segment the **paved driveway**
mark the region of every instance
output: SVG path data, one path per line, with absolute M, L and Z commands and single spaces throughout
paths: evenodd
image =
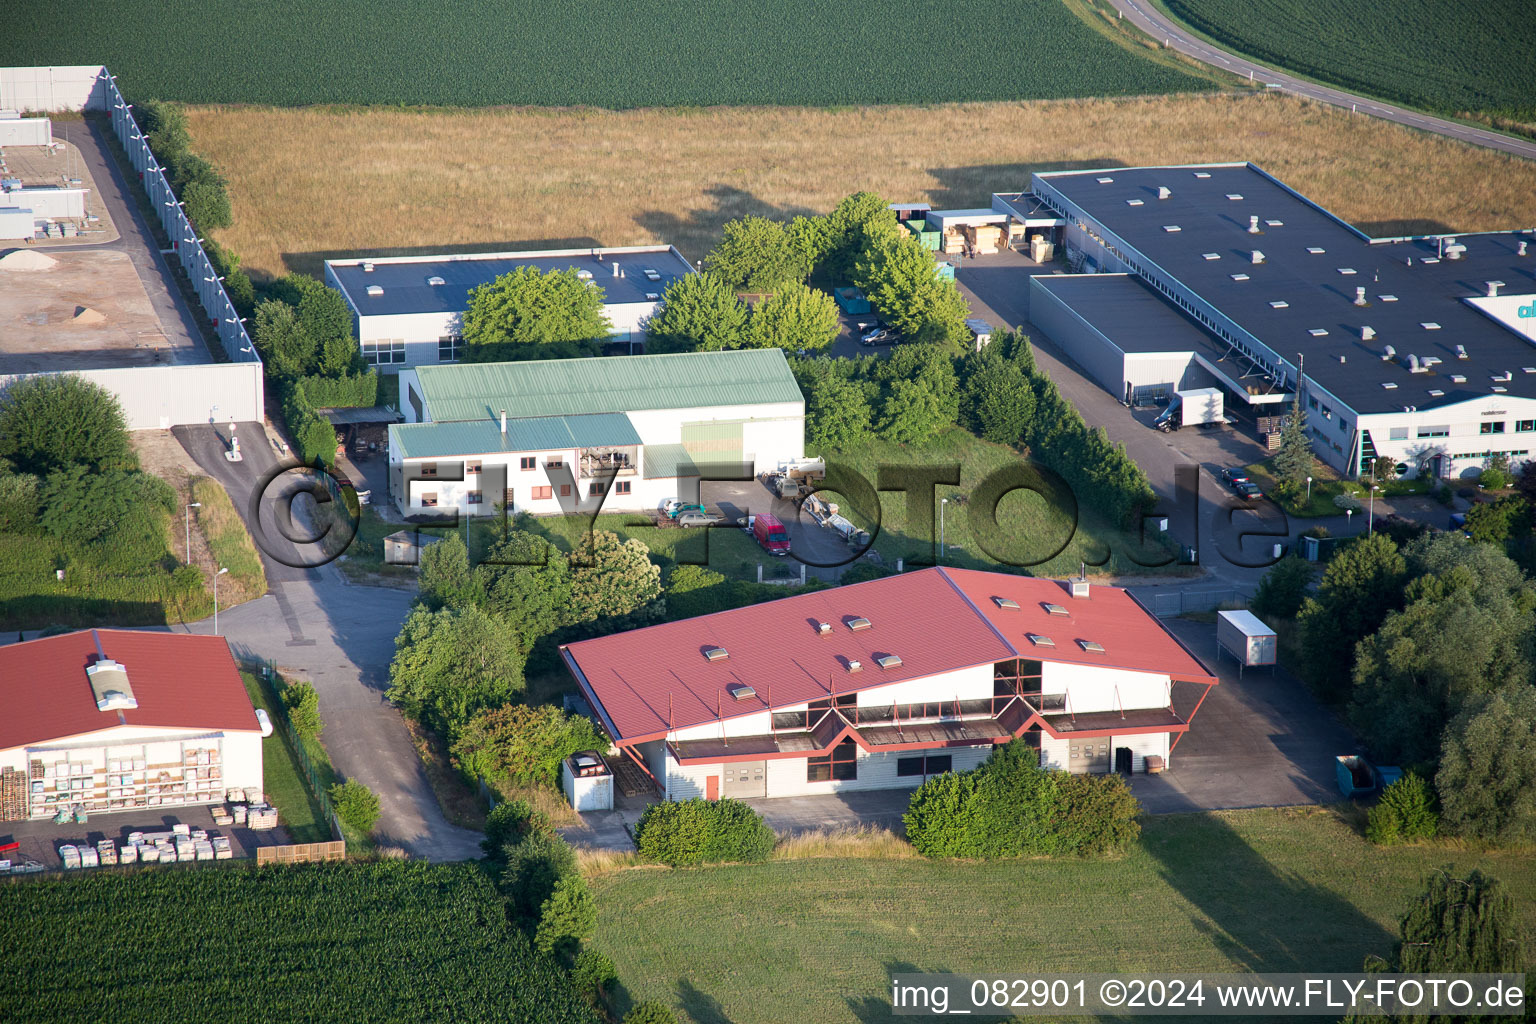
M 1283 670 L 1246 670 L 1240 679 L 1234 659 L 1224 654 L 1217 659 L 1214 624 L 1173 618 L 1163 622 L 1222 679 L 1211 692 L 1171 756 L 1169 770 L 1157 776 L 1132 776 L 1132 790 L 1151 813 L 1328 803 L 1341 799 L 1334 785 L 1333 757 L 1358 752 L 1354 737 L 1331 711 L 1317 702 L 1301 682 Z M 1176 686 L 1173 703 L 1180 714 L 1189 713 L 1203 688 Z
M 412 855 L 441 861 L 480 857 L 480 834 L 450 825 L 443 816 L 400 715 L 384 698 L 394 639 L 415 595 L 411 592 L 350 584 L 332 563 L 317 569 L 292 567 L 267 554 L 263 555 L 270 591 L 267 596 L 220 614 L 219 626 L 238 656 L 269 660 L 311 681 L 319 693 L 325 725 L 324 740 L 337 771 L 362 782 L 380 796 L 382 813 L 376 834 L 382 845 L 401 847 Z M 229 425 L 177 427 L 173 432 L 203 470 L 221 482 L 244 517 L 257 482 L 278 466 L 277 457 L 260 423 L 242 423 L 237 428 L 246 460 L 237 464 L 224 460 Z M 288 562 L 302 562 L 301 555 L 313 555 L 315 546 L 282 537 L 271 502 L 263 506 L 260 523 L 273 551 Z M 211 621 L 193 624 L 193 631 L 211 631 Z

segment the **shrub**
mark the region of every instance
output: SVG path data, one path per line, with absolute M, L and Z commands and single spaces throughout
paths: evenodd
M 342 823 L 348 827 L 364 834 L 369 834 L 380 815 L 380 802 L 378 796 L 357 780 L 351 779 L 344 782 L 333 784 L 329 791 L 331 803 Z
M 464 726 L 452 746 L 451 753 L 460 770 L 469 778 L 482 778 L 496 785 L 559 785 L 559 765 L 564 758 L 580 750 L 607 749 L 608 743 L 597 732 L 590 719 L 580 715 L 572 715 L 550 705 L 532 706 L 510 704 L 481 711 Z
M 596 928 L 597 912 L 595 900 L 584 878 L 579 874 L 573 873 L 556 881 L 550 896 L 541 906 L 540 918 L 535 937 L 535 945 L 544 952 L 568 951 L 590 936 Z
M 523 656 L 507 628 L 476 606 L 433 611 L 418 605 L 407 618 L 396 640 L 396 653 L 391 665 L 388 698 L 411 717 L 424 722 L 451 740 L 459 736 L 475 717 L 488 709 L 501 709 L 524 690 Z
M 99 385 L 73 373 L 17 378 L 0 387 L 0 457 L 13 464 L 16 471 L 43 476 L 76 463 L 96 469 L 131 468 L 138 465 L 129 438 L 125 416 L 116 395 Z
M 1411 771 L 1384 789 L 1379 802 L 1369 813 L 1365 834 L 1367 839 L 1380 846 L 1432 838 L 1438 830 L 1438 816 L 1435 809 L 1435 795 L 1423 777 Z
M 771 852 L 777 838 L 758 813 L 739 800 L 692 800 L 653 804 L 647 807 L 635 829 L 636 846 L 643 857 L 673 866 L 718 862 L 762 862 Z
M 307 465 L 319 465 L 334 466 L 336 454 L 336 437 L 334 429 L 328 421 L 317 413 L 303 386 L 297 383 L 285 383 L 280 390 L 283 415 L 298 458 Z
M 364 372 L 337 377 L 318 375 L 303 376 L 297 383 L 303 386 L 307 398 L 313 406 L 325 408 L 358 407 L 369 407 L 374 405 L 377 397 L 378 375 L 376 370 L 370 368 Z
M 1447 832 L 1504 843 L 1536 841 L 1536 688 L 1518 684 L 1470 702 L 1445 730 L 1440 765 L 1435 780 Z
M 605 998 L 618 983 L 617 969 L 609 957 L 594 949 L 584 948 L 576 955 L 571 972 L 572 981 L 578 992 L 596 1001 Z
M 646 1001 L 635 1005 L 623 1019 L 622 1024 L 677 1024 L 676 1018 L 671 1009 L 664 1004 L 656 1001 Z
M 1259 615 L 1281 618 L 1294 618 L 1299 612 L 1313 577 L 1313 567 L 1294 553 L 1274 564 L 1262 579 L 1252 602 L 1252 610 Z
M 1103 775 L 1069 775 L 1060 782 L 1061 810 L 1053 826 L 1061 849 L 1083 855 L 1101 854 L 1125 848 L 1139 837 L 1140 826 L 1137 820 L 1141 807 L 1120 774 Z
M 318 737 L 323 728 L 323 724 L 319 710 L 319 696 L 313 685 L 306 681 L 288 685 L 281 694 L 289 722 L 300 736 L 308 738 Z
M 983 765 L 969 772 L 947 773 L 929 780 L 914 793 L 904 818 L 909 841 L 923 856 L 991 858 L 1061 853 L 1097 854 L 1122 847 L 1139 836 L 1139 805 L 1119 777 L 1074 776 L 1039 768 L 1037 753 L 1018 739 L 994 751 Z
M 508 897 L 514 912 L 522 921 L 531 924 L 539 920 L 545 901 L 552 896 L 559 881 L 577 874 L 575 851 L 561 838 L 551 832 L 535 830 L 529 832 L 518 841 L 505 847 L 503 853 L 505 865 L 501 875 L 501 887 Z
M 520 842 L 529 834 L 539 832 L 553 836 L 553 828 L 547 815 L 535 809 L 526 800 L 514 799 L 497 804 L 487 815 L 485 834 L 482 847 L 490 857 L 499 859 L 503 857 L 507 846 Z

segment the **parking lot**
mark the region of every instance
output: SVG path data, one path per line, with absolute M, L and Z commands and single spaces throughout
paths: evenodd
M 761 480 L 709 482 L 701 484 L 701 502 L 711 510 L 717 510 L 729 523 L 744 519 L 750 514 L 767 513 L 775 516 L 783 523 L 789 535 L 794 556 L 785 562 L 797 571 L 801 561 L 807 563 L 807 575 L 834 580 L 850 562 L 850 548 L 834 531 L 822 526 L 803 510 L 799 502 L 775 496 Z

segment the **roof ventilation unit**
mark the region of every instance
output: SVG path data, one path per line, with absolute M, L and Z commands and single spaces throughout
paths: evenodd
M 1390 361 L 1396 358 L 1396 354 L 1394 346 L 1390 345 L 1384 345 L 1381 358 L 1384 361 Z
M 750 698 L 755 696 L 755 689 L 749 685 L 741 683 L 733 683 L 727 685 L 726 690 L 729 695 L 734 699 L 738 701 Z
M 1347 362 L 1347 356 L 1344 354 L 1340 354 L 1338 358 L 1340 363 L 1343 364 Z
M 827 636 L 831 634 L 832 630 L 832 625 L 828 622 L 822 621 L 818 623 L 816 628 L 819 636 Z
M 1497 297 L 1499 289 L 1506 284 L 1502 281 L 1485 281 L 1487 292 L 1486 290 L 1487 297 Z
M 1356 288 L 1356 296 L 1354 300 L 1354 305 L 1362 307 L 1368 305 L 1366 297 L 1366 289 L 1363 285 Z
M 856 632 L 870 629 L 872 625 L 869 619 L 862 617 L 850 617 L 844 621 L 849 629 Z
M 1016 610 L 1020 607 L 1017 601 L 1011 598 L 1000 596 L 994 596 L 993 601 L 1000 608 L 1005 609 Z
M 1467 360 L 1470 358 L 1464 345 L 1458 344 L 1455 347 L 1458 360 Z
M 427 278 L 427 282 L 428 286 L 441 286 L 445 285 L 445 280 L 443 277 L 434 275 Z
M 1373 327 L 1366 325 L 1361 327 L 1361 340 L 1366 341 L 1372 340 L 1376 337 L 1376 333 Z
M 1420 373 L 1427 372 L 1428 368 L 1422 364 L 1416 354 L 1409 353 L 1407 357 L 1407 361 L 1410 372 L 1415 374 Z
M 1453 374 L 1449 377 L 1453 383 L 1462 384 L 1466 383 L 1467 379 L 1465 375 L 1459 374 Z
M 1044 603 L 1043 606 L 1047 613 L 1054 616 L 1066 616 L 1070 614 L 1065 607 L 1061 605 L 1053 603 Z
M 1443 361 L 1439 356 L 1427 356 L 1422 359 L 1422 364 L 1426 369 L 1441 364 Z
M 1102 654 L 1106 652 L 1102 644 L 1092 640 L 1079 640 L 1078 642 L 1081 648 L 1086 652 Z
M 727 660 L 729 656 L 727 649 L 717 646 L 712 646 L 704 649 L 703 653 L 706 659 L 711 662 Z
M 374 272 L 374 264 L 371 262 L 362 262 L 362 268 L 363 272 L 368 273 Z
M 1458 260 L 1466 253 L 1466 245 L 1451 240 L 1444 247 L 1444 257 L 1451 260 Z
M 644 268 L 643 274 L 647 280 L 654 282 L 660 280 L 661 276 L 659 272 L 653 268 Z
M 381 286 L 375 285 L 369 285 L 366 290 L 366 294 L 371 297 L 378 297 L 383 295 L 384 290 Z
M 1258 250 L 1253 250 L 1251 254 L 1251 262 L 1256 265 L 1264 263 L 1265 259 L 1265 256 L 1263 252 Z
M 881 669 L 894 669 L 902 666 L 903 662 L 899 655 L 891 654 L 878 655 L 875 660 Z
M 856 660 L 849 660 L 847 663 L 847 671 L 850 673 L 859 673 L 862 669 L 862 665 L 860 661 Z
M 1506 370 L 1501 373 L 1493 376 L 1492 380 L 1499 382 L 1510 382 L 1513 378 L 1513 371 Z
M 1172 193 L 1168 187 L 1164 186 L 1159 186 L 1157 189 L 1157 197 L 1162 200 L 1170 198 Z
M 611 265 L 612 269 L 612 275 L 619 278 L 621 270 L 620 265 L 618 261 L 614 261 Z
M 85 669 L 99 712 L 135 709 L 139 706 L 134 695 L 124 666 L 112 659 L 101 658 Z
M 1248 234 L 1260 234 L 1261 230 L 1259 227 L 1259 218 L 1256 214 L 1249 218 Z
M 1088 599 L 1091 593 L 1089 581 L 1085 578 L 1080 577 L 1078 578 L 1072 578 L 1069 582 L 1071 596 L 1075 599 Z
M 1523 240 L 1517 243 L 1517 255 L 1523 257 L 1527 255 L 1527 249 L 1528 243 Z
M 1055 648 L 1054 640 L 1051 637 L 1043 635 L 1031 633 L 1025 633 L 1026 636 L 1033 646 L 1045 648 Z

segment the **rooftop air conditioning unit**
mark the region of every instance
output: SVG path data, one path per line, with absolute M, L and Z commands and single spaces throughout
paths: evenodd
M 857 660 L 850 660 L 847 664 L 847 671 L 850 673 L 857 673 L 861 671 L 862 667 L 861 662 Z
M 729 656 L 727 649 L 717 646 L 705 648 L 703 653 L 707 660 L 711 662 L 727 660 Z
M 1260 250 L 1253 250 L 1251 254 L 1251 262 L 1254 264 L 1262 264 L 1265 260 L 1265 255 Z
M 883 669 L 891 669 L 903 666 L 902 660 L 899 655 L 891 654 L 876 656 L 876 663 Z
M 1456 353 L 1459 360 L 1466 360 L 1470 358 L 1464 345 L 1459 344 L 1455 346 Z
M 1366 325 L 1361 327 L 1361 339 L 1367 341 L 1372 340 L 1376 337 L 1376 333 L 1373 327 Z
M 734 699 L 738 701 L 750 698 L 755 696 L 755 689 L 749 685 L 741 683 L 733 683 L 726 686 L 727 693 Z

